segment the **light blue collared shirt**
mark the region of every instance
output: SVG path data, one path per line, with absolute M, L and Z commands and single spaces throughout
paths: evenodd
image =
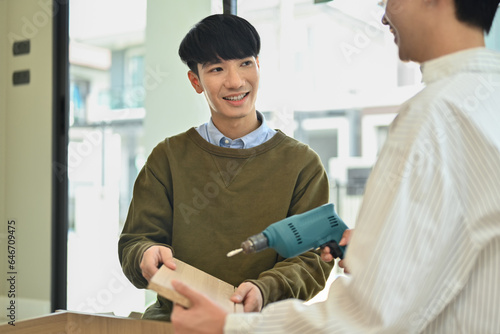
M 233 140 L 223 135 L 215 126 L 211 117 L 209 122 L 197 127 L 196 129 L 201 136 L 211 144 L 222 147 L 240 149 L 247 149 L 255 147 L 264 143 L 273 137 L 277 131 L 269 127 L 266 122 L 263 114 L 257 111 L 257 117 L 262 123 L 256 130 L 242 137 Z

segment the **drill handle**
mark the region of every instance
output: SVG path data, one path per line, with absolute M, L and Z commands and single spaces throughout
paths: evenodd
M 336 241 L 332 240 L 333 241 L 328 242 L 321 247 L 325 248 L 323 247 L 329 247 L 330 249 L 330 253 L 333 257 L 334 259 L 337 258 L 343 259 L 343 257 L 344 255 L 342 250 Z

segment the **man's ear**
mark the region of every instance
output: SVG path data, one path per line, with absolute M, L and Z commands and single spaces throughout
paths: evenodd
M 256 63 L 259 69 L 260 69 L 259 57 L 257 55 L 256 59 Z
M 191 83 L 191 84 L 197 93 L 200 94 L 204 91 L 200 83 L 200 81 L 197 75 L 192 71 L 188 71 L 188 78 Z

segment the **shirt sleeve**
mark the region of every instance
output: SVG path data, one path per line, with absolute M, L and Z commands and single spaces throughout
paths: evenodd
M 457 196 L 453 167 L 456 163 L 454 153 L 444 144 L 442 133 L 434 131 L 431 127 L 415 125 L 413 121 L 406 121 L 407 127 L 401 126 L 391 142 L 386 144 L 368 182 L 356 229 L 346 254 L 346 261 L 352 274 L 350 279 L 338 279 L 331 285 L 327 301 L 307 306 L 296 300 L 288 300 L 269 305 L 259 314 L 239 314 L 229 315 L 226 322 L 225 333 L 366 333 L 379 332 L 402 333 L 417 333 L 423 331 L 461 292 L 470 276 L 481 248 L 473 242 L 472 232 L 464 224 L 463 205 Z
M 171 237 L 172 225 L 172 213 L 171 198 L 168 173 L 168 162 L 165 154 L 157 147 L 152 153 L 137 178 L 134 186 L 133 195 L 126 221 L 120 237 L 118 247 L 119 257 L 125 276 L 138 288 L 145 288 L 148 284 L 146 279 L 142 276 L 142 272 L 139 266 L 145 250 L 154 245 L 161 245 L 170 247 L 172 241 Z

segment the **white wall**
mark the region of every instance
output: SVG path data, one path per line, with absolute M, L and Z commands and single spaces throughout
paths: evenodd
M 50 302 L 51 211 L 52 109 L 52 14 L 47 1 L 31 0 L 0 0 L 0 34 L 1 38 L 0 51 L 0 179 L 1 183 L 0 204 L 1 232 L 6 233 L 8 219 L 15 219 L 15 288 L 15 316 L 17 320 L 50 312 Z M 0 250 L 2 279 L 0 297 L 1 315 L 4 316 L 6 308 L 14 298 L 8 297 L 5 275 L 12 269 L 7 268 L 7 248 L 3 238 Z M 12 56 L 12 44 L 14 40 L 31 39 L 31 54 L 18 56 Z M 30 69 L 31 81 L 29 85 L 12 86 L 12 71 Z
M 210 114 L 208 107 L 203 96 L 195 93 L 188 80 L 187 76 L 188 68 L 181 61 L 178 55 L 178 50 L 181 40 L 194 24 L 211 14 L 211 0 L 186 0 L 180 1 L 148 0 L 147 11 L 146 44 L 146 76 L 145 80 L 146 98 L 145 102 L 146 112 L 144 127 L 144 145 L 147 156 L 155 145 L 166 137 L 185 131 L 193 126 L 197 126 L 208 121 Z

